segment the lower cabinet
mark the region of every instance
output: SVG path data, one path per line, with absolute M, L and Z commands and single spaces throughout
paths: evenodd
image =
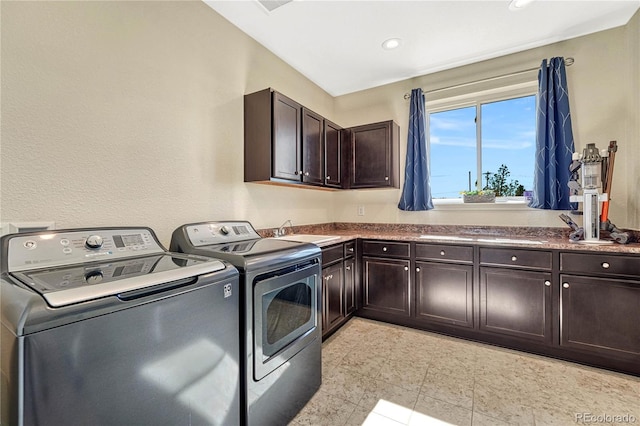
M 461 265 L 430 262 L 416 262 L 416 318 L 421 321 L 446 324 L 473 328 L 473 267 L 469 265 Z
M 348 320 L 356 312 L 358 305 L 357 301 L 358 293 L 356 287 L 357 282 L 355 256 L 355 241 L 323 248 L 322 289 L 322 336 L 326 338 Z
M 500 268 L 480 267 L 480 330 L 488 332 L 508 335 L 524 339 L 541 342 L 551 342 L 552 319 L 551 308 L 551 274 L 547 272 L 513 270 Z
M 323 269 L 323 323 L 322 325 L 323 333 L 331 331 L 333 328 L 338 326 L 345 317 L 344 302 L 343 303 L 344 293 L 344 273 L 342 260 L 334 265 L 324 268 Z
M 411 298 L 410 262 L 409 260 L 362 257 L 362 264 L 363 276 L 362 283 L 363 299 L 361 307 L 365 310 L 382 312 L 402 316 L 410 316 Z
M 598 278 L 567 274 L 561 276 L 561 330 L 560 346 L 567 348 L 590 352 L 607 357 L 611 356 L 627 358 L 634 357 L 640 361 L 640 281 L 610 278 Z
M 352 257 L 344 260 L 344 293 L 345 315 L 349 316 L 354 313 L 357 309 L 356 273 L 356 264 L 355 259 Z

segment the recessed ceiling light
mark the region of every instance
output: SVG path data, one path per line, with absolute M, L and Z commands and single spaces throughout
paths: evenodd
M 510 4 L 509 5 L 509 10 L 510 10 L 514 11 L 519 10 L 525 7 L 534 1 L 535 0 L 511 0 Z
M 385 49 L 389 50 L 394 49 L 400 46 L 401 42 L 401 39 L 397 38 L 391 38 L 386 40 L 382 43 L 382 47 Z

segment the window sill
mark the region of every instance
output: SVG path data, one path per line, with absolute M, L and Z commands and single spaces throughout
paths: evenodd
M 518 210 L 529 210 L 528 203 L 523 197 L 497 197 L 495 203 L 464 203 L 462 198 L 448 199 L 434 199 L 433 202 L 435 210 L 453 210 L 476 211 L 495 211 Z

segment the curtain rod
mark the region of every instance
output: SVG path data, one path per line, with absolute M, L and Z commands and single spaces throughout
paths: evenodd
M 477 80 L 465 83 L 449 86 L 425 92 L 425 94 L 431 94 L 455 88 L 459 88 L 482 82 L 491 81 L 507 77 L 515 76 L 533 71 L 538 69 L 541 67 L 537 67 L 524 70 L 492 77 Z M 566 66 L 571 66 L 575 62 L 573 57 L 567 57 L 565 61 Z M 411 95 L 410 93 L 404 93 L 404 99 L 410 99 Z

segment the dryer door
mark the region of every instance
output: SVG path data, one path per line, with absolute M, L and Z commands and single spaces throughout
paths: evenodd
M 318 263 L 313 263 L 302 269 L 297 270 L 293 268 L 292 272 L 279 271 L 254 283 L 254 379 L 259 380 L 284 363 L 319 336 L 319 306 L 318 287 L 320 268 Z

